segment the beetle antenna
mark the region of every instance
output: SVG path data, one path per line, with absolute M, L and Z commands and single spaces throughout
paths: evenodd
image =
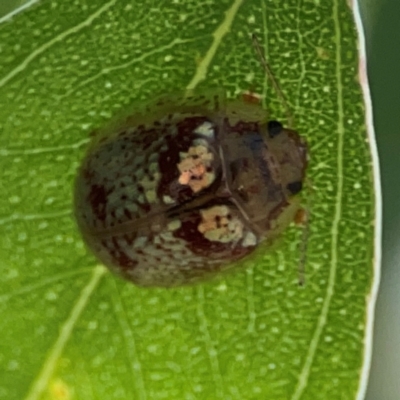
M 258 55 L 261 63 L 267 75 L 271 81 L 275 91 L 280 99 L 285 108 L 287 116 L 289 127 L 294 128 L 294 118 L 289 106 L 283 93 L 271 69 L 271 68 L 266 59 L 263 51 L 255 33 L 253 33 L 252 38 L 253 44 Z

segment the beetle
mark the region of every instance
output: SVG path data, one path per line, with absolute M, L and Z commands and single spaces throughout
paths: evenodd
M 298 193 L 302 190 L 307 164 L 307 145 L 297 132 L 268 117 L 261 105 L 245 99 L 227 100 L 221 89 L 192 92 L 166 96 L 135 109 L 116 119 L 96 135 L 78 171 L 75 183 L 74 203 L 76 220 L 85 242 L 99 260 L 112 270 L 140 286 L 172 287 L 203 281 L 232 267 L 235 262 L 249 255 L 263 242 L 271 243 L 292 221 L 299 207 Z

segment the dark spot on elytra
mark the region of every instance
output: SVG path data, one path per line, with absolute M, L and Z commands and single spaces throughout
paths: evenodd
M 107 243 L 104 247 L 107 249 L 110 256 L 114 261 L 114 265 L 118 266 L 122 273 L 126 272 L 127 270 L 131 270 L 137 266 L 138 262 L 126 254 L 124 248 L 131 243 L 132 243 L 132 239 L 128 241 L 126 239 L 126 235 L 120 237 L 120 241 L 125 240 L 126 242 L 125 244 L 121 245 L 114 236 L 110 242 L 104 242 Z
M 132 215 L 129 210 L 125 209 L 124 208 L 124 213 L 128 220 L 131 220 L 132 219 Z
M 88 168 L 84 168 L 82 171 L 82 175 L 85 180 L 90 183 L 92 180 L 95 174 L 94 174 L 93 170 Z
M 106 218 L 106 211 L 107 199 L 110 192 L 105 189 L 103 185 L 92 185 L 88 196 L 88 200 L 90 204 L 91 208 L 98 219 L 103 222 Z
M 178 137 L 181 136 L 187 140 L 188 136 L 187 135 L 192 135 L 191 139 L 190 136 L 189 137 L 189 140 L 193 140 L 196 136 L 196 134 L 193 134 L 193 131 L 204 123 L 207 122 L 213 122 L 210 119 L 205 116 L 191 116 L 193 117 L 188 117 L 184 119 L 176 124 L 178 132 Z
M 147 203 L 143 204 L 140 204 L 140 208 L 143 210 L 144 210 L 145 213 L 149 213 L 151 210 L 151 206 Z

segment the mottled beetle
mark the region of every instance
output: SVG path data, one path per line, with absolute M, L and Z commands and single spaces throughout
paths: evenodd
M 87 245 L 104 264 L 138 285 L 171 287 L 203 280 L 230 267 L 232 263 L 251 253 L 263 241 L 271 242 L 293 219 L 298 207 L 297 193 L 301 191 L 307 163 L 307 147 L 296 131 L 284 128 L 278 121 L 268 121 L 266 112 L 260 105 L 240 100 L 228 100 L 217 90 L 165 97 L 116 120 L 96 136 L 79 169 L 75 185 L 75 212 L 79 228 Z

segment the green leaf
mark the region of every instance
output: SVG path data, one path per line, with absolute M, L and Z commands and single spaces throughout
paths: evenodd
M 358 58 L 356 29 L 346 0 L 307 1 L 287 0 L 249 0 L 171 1 L 129 0 L 44 1 L 0 24 L 0 159 L 2 174 L 0 185 L 0 250 L 1 284 L 0 398 L 11 399 L 314 399 L 353 399 L 363 394 L 369 359 L 374 283 L 374 228 L 375 208 L 370 148 L 366 140 L 365 107 L 358 79 Z M 254 31 L 262 40 L 272 68 L 294 112 L 297 128 L 310 145 L 309 184 L 305 194 L 310 215 L 305 288 L 296 285 L 302 234 L 300 227 L 290 226 L 276 251 L 261 250 L 241 270 L 206 284 L 170 290 L 138 288 L 108 273 L 85 249 L 72 216 L 72 182 L 92 131 L 133 100 L 139 101 L 183 88 L 224 87 L 230 97 L 248 89 L 265 94 L 265 104 L 274 118 L 285 119 L 285 112 L 267 79 L 248 37 Z

